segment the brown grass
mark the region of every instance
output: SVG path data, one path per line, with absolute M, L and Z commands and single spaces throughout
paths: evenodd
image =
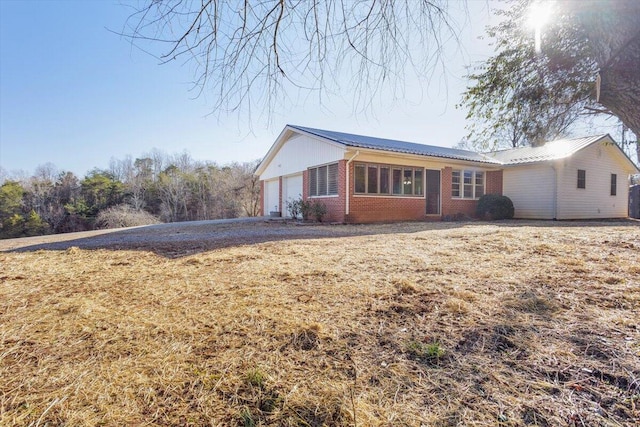
M 188 256 L 168 257 L 150 250 L 70 249 L 0 254 L 0 425 L 43 425 L 384 426 L 557 426 L 632 426 L 640 422 L 640 227 L 626 223 L 594 224 L 585 226 L 518 224 L 499 225 L 478 223 L 449 228 L 427 224 L 360 227 L 369 235 L 279 241 L 201 251 L 171 250 Z M 433 344 L 444 352 L 436 358 L 424 355 Z

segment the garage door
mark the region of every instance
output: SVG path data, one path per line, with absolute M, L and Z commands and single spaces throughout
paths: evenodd
M 285 215 L 288 216 L 287 207 L 286 202 L 293 200 L 300 199 L 303 193 L 303 182 L 302 173 L 297 175 L 289 176 L 283 178 L 283 210 Z
M 274 179 L 276 180 L 265 181 L 265 190 L 264 209 L 263 213 L 268 216 L 272 211 L 280 211 L 279 204 L 279 179 Z

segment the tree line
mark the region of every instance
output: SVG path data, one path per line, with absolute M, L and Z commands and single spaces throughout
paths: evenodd
M 94 168 L 82 178 L 69 171 L 60 171 L 51 163 L 37 167 L 33 175 L 0 177 L 0 238 L 8 238 L 91 230 L 101 228 L 141 225 L 159 222 L 169 222 L 234 218 L 244 216 L 255 216 L 259 214 L 260 190 L 258 177 L 253 174 L 259 161 L 229 164 L 221 166 L 214 162 L 195 161 L 187 153 L 171 155 L 156 150 L 139 158 L 112 159 L 107 169 Z

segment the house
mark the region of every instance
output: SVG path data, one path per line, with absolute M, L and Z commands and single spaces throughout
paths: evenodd
M 515 217 L 549 219 L 628 217 L 628 176 L 640 171 L 608 135 L 550 142 L 541 147 L 531 147 L 484 153 L 288 125 L 280 134 L 255 172 L 260 178 L 263 215 L 275 211 L 287 214 L 287 201 L 300 198 L 322 202 L 327 208 L 326 221 L 355 223 L 409 220 L 440 220 L 460 214 L 474 216 L 478 198 L 485 194 L 504 194 L 514 201 Z

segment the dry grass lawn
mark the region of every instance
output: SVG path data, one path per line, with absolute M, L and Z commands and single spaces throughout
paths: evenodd
M 194 425 L 199 426 L 631 426 L 640 423 L 640 228 L 637 222 L 585 223 L 487 223 L 324 226 L 329 237 L 272 241 L 221 248 L 161 251 L 154 247 L 131 249 L 79 249 L 0 252 L 0 426 Z M 354 227 L 347 237 L 330 237 L 335 227 Z

